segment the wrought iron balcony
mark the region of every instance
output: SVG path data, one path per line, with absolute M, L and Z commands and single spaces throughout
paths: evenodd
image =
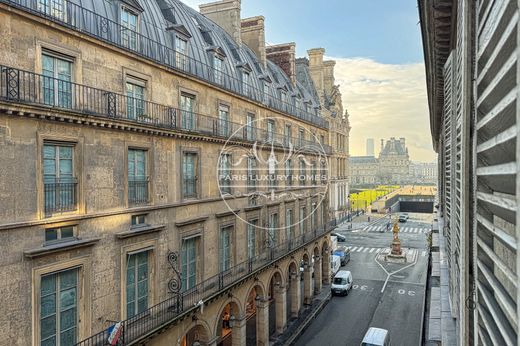
M 122 332 L 120 341 L 117 345 L 122 346 L 138 344 L 170 324 L 182 315 L 198 308 L 200 302 L 218 294 L 218 293 L 228 289 L 242 280 L 253 275 L 293 251 L 306 245 L 336 227 L 336 220 L 330 220 L 326 226 L 298 236 L 263 252 L 262 253 L 227 270 L 207 279 L 193 287 L 181 292 L 177 295 L 165 300 L 158 304 L 122 322 Z M 109 336 L 107 329 L 80 342 L 76 346 L 103 346 L 107 344 L 108 336 Z
M 275 133 L 268 135 L 266 130 L 188 111 L 179 109 L 114 92 L 95 88 L 42 75 L 27 71 L 0 65 L 0 101 L 36 105 L 51 109 L 77 113 L 81 116 L 94 116 L 102 118 L 122 120 L 167 130 L 173 130 L 229 139 L 252 142 L 271 143 L 276 146 L 283 147 L 284 139 L 283 135 Z M 328 145 L 306 140 L 298 141 L 292 138 L 290 143 L 296 143 L 293 148 L 304 151 L 332 153 L 332 148 Z
M 47 19 L 100 40 L 144 57 L 155 62 L 203 80 L 219 87 L 261 103 L 267 106 L 309 122 L 323 128 L 328 128 L 328 121 L 301 108 L 296 107 L 293 103 L 284 102 L 278 98 L 274 98 L 269 94 L 265 94 L 263 90 L 249 83 L 245 88 L 242 79 L 220 70 L 216 73 L 214 68 L 206 63 L 181 53 L 154 40 L 88 9 L 68 0 L 60 0 L 59 5 L 44 6 L 41 1 L 29 0 L 0 0 L 0 3 L 4 3 Z M 217 73 L 221 78 L 214 78 Z
M 142 179 L 128 179 L 128 201 L 130 205 L 141 205 L 149 203 L 149 181 L 147 177 Z
M 45 179 L 44 184 L 44 210 L 45 214 L 51 214 L 55 212 L 65 212 L 77 210 L 77 182 L 76 178 L 71 178 L 61 179 L 57 178 L 55 179 Z

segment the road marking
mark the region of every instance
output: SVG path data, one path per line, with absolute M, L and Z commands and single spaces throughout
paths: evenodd
M 391 276 L 414 265 L 417 263 L 417 256 L 414 261 L 414 262 L 393 272 L 389 273 L 379 261 L 377 261 L 377 256 L 376 259 L 375 259 L 378 264 L 384 271 L 387 275 L 387 277 L 381 290 L 381 293 L 383 293 Z
M 354 247 L 350 250 L 353 252 L 357 250 L 355 249 L 358 249 L 358 247 Z
M 362 249 L 365 247 L 359 247 L 356 252 L 362 252 Z
M 372 253 L 375 249 L 376 248 L 371 248 L 369 252 Z
M 426 253 L 426 251 L 422 251 L 422 255 L 421 253 L 422 257 L 425 257 Z
M 367 252 L 369 250 L 368 246 L 367 248 L 365 248 L 363 252 Z
M 418 229 L 416 229 L 415 228 L 414 233 L 418 233 Z

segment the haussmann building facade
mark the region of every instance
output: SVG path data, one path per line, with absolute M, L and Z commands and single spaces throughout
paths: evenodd
M 265 46 L 263 17 L 240 19 L 240 1 L 220 1 L 200 6 L 200 13 L 177 0 L 76 0 L 0 0 L 0 241 L 3 246 L 0 261 L 0 345 L 128 345 L 132 344 L 169 345 L 268 344 L 271 337 L 285 331 L 288 321 L 300 314 L 330 279 L 330 235 L 344 199 L 330 199 L 328 180 L 333 180 L 342 194 L 348 193 L 345 177 L 349 127 L 333 77 L 333 62 L 323 62 L 323 49 L 310 50 L 308 63 L 297 68 L 293 43 L 276 48 Z M 311 77 L 305 85 L 296 76 L 298 71 Z M 331 132 L 331 123 L 341 124 Z

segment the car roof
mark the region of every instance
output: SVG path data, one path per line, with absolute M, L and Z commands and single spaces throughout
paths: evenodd
M 380 328 L 370 327 L 364 336 L 363 341 L 365 343 L 374 344 L 378 344 L 383 345 L 383 344 L 388 333 L 388 331 L 384 329 Z
M 340 270 L 340 272 L 339 270 L 335 276 L 336 278 L 336 276 L 341 277 L 345 277 L 350 275 L 350 271 Z

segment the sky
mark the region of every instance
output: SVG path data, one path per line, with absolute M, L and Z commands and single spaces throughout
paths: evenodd
M 340 85 L 344 108 L 348 110 L 351 127 L 350 140 L 350 155 L 355 156 L 366 154 L 365 145 L 367 138 L 374 138 L 377 156 L 381 139 L 405 137 L 411 160 L 429 162 L 435 160 L 429 127 L 424 64 L 417 5 L 417 0 L 328 0 L 319 2 L 315 0 L 242 0 L 241 18 L 261 15 L 265 17 L 266 40 L 268 44 L 295 42 L 298 57 L 306 56 L 307 49 L 325 47 L 327 59 L 336 60 L 335 83 Z M 209 2 L 197 0 L 181 0 L 197 10 L 199 4 Z

